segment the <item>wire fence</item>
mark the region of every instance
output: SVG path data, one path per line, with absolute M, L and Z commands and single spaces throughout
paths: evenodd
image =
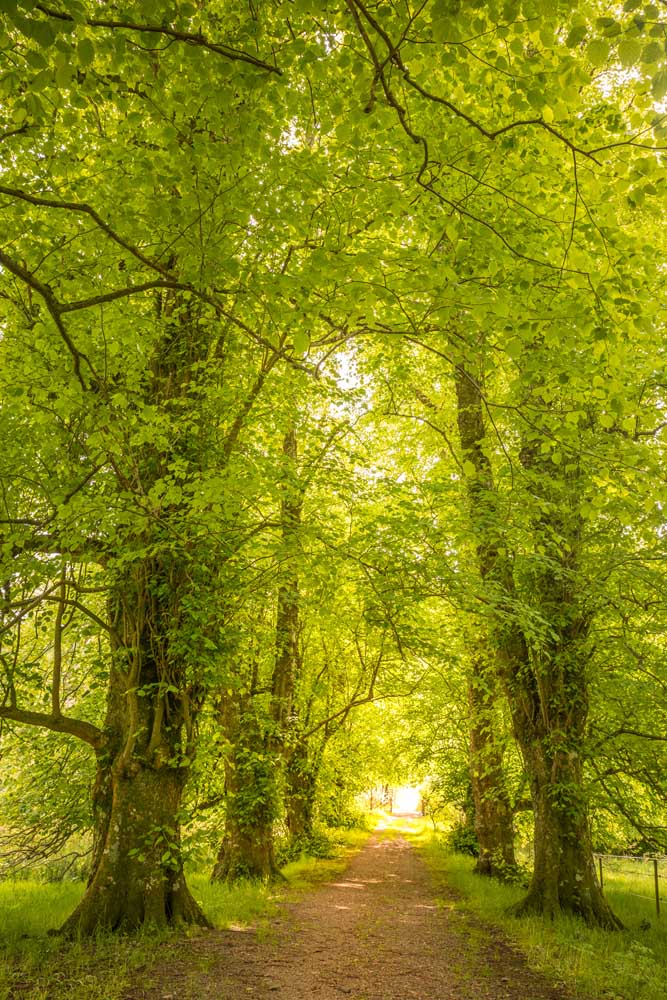
M 661 904 L 667 902 L 667 898 L 661 894 L 661 882 L 667 880 L 667 857 L 654 857 L 623 855 L 612 855 L 595 853 L 594 857 L 597 863 L 600 886 L 603 893 L 607 882 L 613 880 L 614 876 L 628 877 L 636 880 L 645 879 L 650 880 L 647 886 L 647 892 L 636 891 L 624 885 L 621 891 L 625 894 L 648 900 L 653 900 L 657 916 L 661 915 Z

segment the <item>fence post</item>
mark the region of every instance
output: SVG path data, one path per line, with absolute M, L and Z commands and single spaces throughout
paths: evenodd
M 599 874 L 600 888 L 601 894 L 604 891 L 603 872 L 602 856 L 598 856 Z
M 654 870 L 655 892 L 656 912 L 659 917 L 660 915 L 660 900 L 659 885 L 658 862 L 658 858 L 653 858 Z

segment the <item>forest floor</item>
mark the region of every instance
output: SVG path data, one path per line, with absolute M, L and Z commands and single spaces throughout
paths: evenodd
M 501 933 L 458 907 L 460 896 L 430 872 L 417 849 L 399 833 L 390 828 L 376 833 L 335 879 L 283 904 L 278 917 L 257 928 L 206 932 L 165 948 L 159 963 L 135 972 L 136 986 L 125 995 L 125 1000 L 303 1000 L 540 1000 L 574 1000 L 574 994 L 529 969 L 523 956 Z

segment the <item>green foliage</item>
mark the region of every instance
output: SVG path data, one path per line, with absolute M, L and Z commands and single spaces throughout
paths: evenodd
M 492 710 L 510 802 L 524 798 L 528 784 L 515 742 L 518 690 L 536 693 L 551 728 L 540 744 L 552 764 L 577 761 L 581 776 L 556 765 L 548 799 L 566 816 L 592 812 L 596 846 L 666 845 L 664 426 L 665 344 L 664 11 L 635 1 L 610 10 L 597 0 L 568 4 L 526 0 L 467 4 L 438 0 L 415 12 L 407 6 L 294 2 L 287 20 L 281 5 L 126 3 L 112 28 L 89 0 L 76 0 L 57 18 L 40 6 L 6 2 L 0 14 L 0 172 L 4 238 L 0 258 L 0 704 L 3 732 L 3 835 L 36 847 L 15 857 L 64 874 L 60 858 L 89 834 L 93 747 L 190 778 L 186 803 L 189 842 L 204 856 L 232 803 L 244 823 L 276 825 L 284 813 L 282 759 L 302 740 L 322 824 L 356 823 L 355 800 L 369 785 L 430 778 L 442 801 L 469 808 L 468 677 L 482 650 L 520 634 L 527 655 Z M 484 428 L 476 450 L 460 446 L 456 387 L 462 372 L 480 391 Z M 288 595 L 294 606 L 290 697 L 275 695 L 278 611 Z M 179 862 L 172 831 L 162 852 L 165 866 Z M 288 498 L 300 503 L 300 518 L 284 531 Z M 298 454 L 287 460 L 282 443 L 293 428 Z
M 311 835 L 293 839 L 278 840 L 276 855 L 278 864 L 282 867 L 290 863 L 308 858 L 321 859 L 329 859 L 339 856 L 341 847 L 345 842 L 342 831 L 348 832 L 367 829 L 364 815 L 360 813 L 356 823 L 351 822 L 352 817 L 343 817 L 343 821 L 336 826 L 316 826 Z
M 65 879 L 80 879 L 88 874 L 91 845 L 90 834 L 92 823 L 90 803 L 90 786 L 94 777 L 94 763 L 91 755 L 83 745 L 72 739 L 64 740 L 51 733 L 29 732 L 22 728 L 12 733 L 4 732 L 0 762 L 3 777 L 0 795 L 0 870 L 5 878 L 28 877 L 50 882 Z
M 477 857 L 479 853 L 479 844 L 473 827 L 463 822 L 459 822 L 452 827 L 445 837 L 445 841 L 448 849 L 455 853 Z

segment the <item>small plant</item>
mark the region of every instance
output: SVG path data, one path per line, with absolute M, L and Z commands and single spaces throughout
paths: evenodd
M 498 880 L 506 884 L 516 885 L 525 888 L 529 885 L 531 873 L 528 867 L 522 863 L 508 864 L 499 851 L 493 854 L 493 865 L 494 871 Z
M 479 853 L 479 846 L 476 834 L 472 826 L 461 821 L 453 827 L 447 834 L 445 838 L 445 844 L 449 851 L 456 853 L 474 857 L 478 857 Z

